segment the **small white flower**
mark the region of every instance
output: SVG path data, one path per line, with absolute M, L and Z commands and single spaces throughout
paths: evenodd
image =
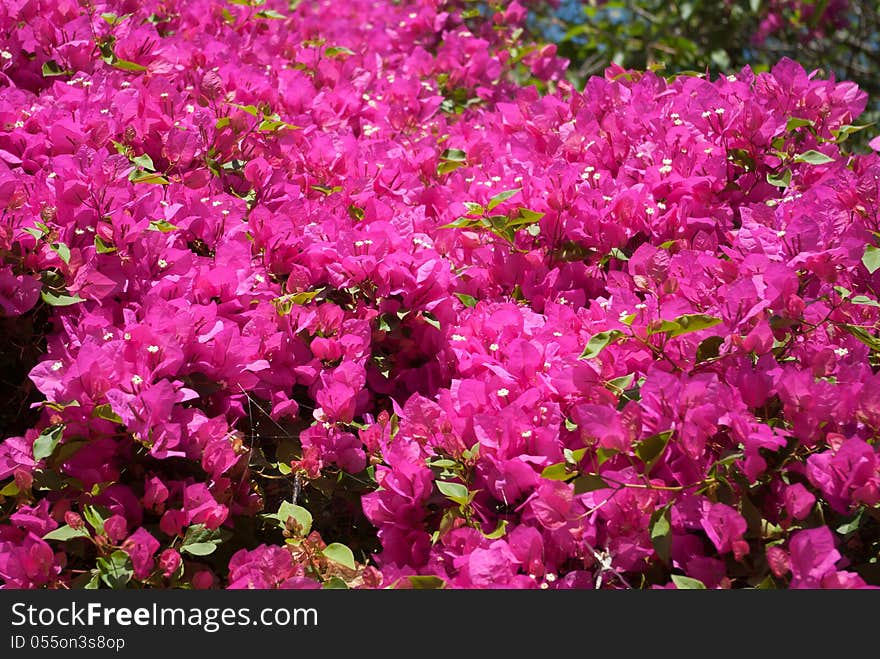
M 672 159 L 671 159 L 666 158 L 662 160 L 662 164 L 665 165 L 671 165 L 672 163 Z
M 159 259 L 157 263 L 158 267 L 161 269 L 167 268 L 169 264 L 168 263 L 165 259 Z
M 651 215 L 651 216 L 655 214 L 655 211 L 653 207 L 646 207 L 645 211 L 647 215 Z
M 490 350 L 493 351 L 497 351 L 501 348 L 500 347 L 497 343 L 492 343 L 489 347 Z
M 265 277 L 262 275 L 258 273 L 259 274 L 255 274 L 254 279 L 256 282 L 261 284 L 265 282 Z
M 719 115 L 723 115 L 725 111 L 725 109 L 720 107 L 715 109 L 715 113 Z
M 709 110 L 705 111 L 700 115 L 704 118 L 709 118 L 712 114 Z
M 158 353 L 159 349 L 160 348 L 156 345 L 150 345 L 147 347 L 147 351 L 152 354 Z
M 786 235 L 786 231 L 784 230 L 779 230 L 777 231 L 776 232 L 776 236 L 782 238 L 780 237 L 784 237 Z
M 849 353 L 848 349 L 844 347 L 841 347 L 834 350 L 835 354 L 839 357 L 844 357 Z
M 131 377 L 131 380 L 132 384 L 136 386 L 142 384 L 144 380 L 141 376 L 140 376 L 136 374 Z
M 3 51 L 0 51 L 0 57 L 1 57 L 6 60 L 9 60 L 13 58 L 13 56 L 11 52 L 5 50 L 1 50 Z
M 643 310 L 647 309 L 647 305 L 644 303 L 639 303 L 635 305 L 635 308 L 639 310 Z
M 509 395 L 510 391 L 506 388 L 502 388 L 497 391 L 497 395 L 501 397 L 505 397 Z
M 462 342 L 467 340 L 468 339 L 464 336 L 459 334 L 453 334 L 451 337 L 452 340 L 458 342 Z
M 130 333 L 129 332 L 125 332 L 123 335 L 124 340 L 128 341 L 129 340 L 132 338 Z
M 61 361 L 57 361 L 52 364 L 51 369 L 53 371 L 57 371 L 63 368 L 63 364 Z
M 108 331 L 104 333 L 102 337 L 104 341 L 109 341 L 113 339 L 113 334 Z
M 529 430 L 526 430 L 521 433 L 521 437 L 525 439 L 527 439 L 531 437 L 533 433 Z
M 222 205 L 223 202 L 219 200 L 216 200 L 212 202 L 212 206 L 217 207 L 221 205 Z
M 192 104 L 189 104 L 185 105 L 185 111 L 190 114 L 194 113 L 195 109 L 195 108 Z
M 550 583 L 551 583 L 555 582 L 557 578 L 555 574 L 553 573 L 547 573 L 545 576 L 545 580 Z
M 555 337 L 562 337 L 563 335 L 562 333 L 558 331 L 554 331 L 552 335 Z

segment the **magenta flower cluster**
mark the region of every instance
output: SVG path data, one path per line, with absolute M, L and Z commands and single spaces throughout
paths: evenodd
M 862 587 L 876 584 L 880 517 L 880 301 L 879 158 L 841 150 L 867 100 L 855 85 L 819 79 L 788 60 L 757 76 L 747 69 L 715 80 L 610 69 L 577 92 L 552 47 L 534 48 L 521 37 L 527 10 L 515 2 L 475 17 L 469 2 L 356 0 L 293 3 L 255 0 L 13 0 L 0 5 L 0 303 L 6 319 L 48 315 L 45 355 L 28 376 L 42 397 L 37 425 L 0 443 L 0 581 L 7 587 L 453 587 L 457 588 Z M 329 524 L 319 494 L 357 481 L 358 529 Z M 275 497 L 268 482 L 288 488 Z

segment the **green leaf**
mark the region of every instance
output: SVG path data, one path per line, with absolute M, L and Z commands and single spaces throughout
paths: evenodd
M 671 429 L 648 437 L 637 444 L 635 450 L 636 454 L 645 465 L 645 474 L 648 474 L 659 459 L 666 448 L 670 439 L 674 433 Z
M 849 135 L 853 134 L 875 125 L 876 121 L 871 123 L 862 125 L 844 125 L 837 129 L 833 129 L 829 132 L 835 137 L 835 141 L 839 143 L 845 141 Z
M 270 10 L 262 10 L 256 13 L 254 17 L 261 19 L 285 20 L 287 17 L 280 13 L 274 10 L 268 9 Z
M 69 264 L 71 254 L 70 249 L 66 244 L 58 242 L 50 244 L 50 248 L 57 253 L 59 257 L 65 264 Z
M 596 450 L 597 464 L 600 466 L 617 455 L 620 452 L 613 448 L 600 448 Z
M 351 570 L 356 570 L 356 565 L 354 555 L 351 549 L 345 545 L 340 543 L 331 543 L 325 547 L 322 552 L 324 557 L 341 565 Z
M 114 551 L 108 558 L 100 557 L 97 560 L 97 567 L 100 572 L 101 580 L 109 587 L 115 589 L 121 589 L 129 582 L 133 575 L 131 559 L 127 552 L 120 550 Z
M 258 131 L 269 132 L 276 132 L 283 129 L 288 129 L 292 130 L 299 129 L 299 127 L 282 120 L 268 119 L 264 119 L 258 126 Z
M 218 544 L 213 542 L 198 542 L 181 546 L 181 552 L 184 552 L 194 556 L 206 556 L 212 554 L 217 548 Z
M 348 590 L 349 588 L 345 581 L 335 575 L 326 580 L 322 585 L 322 589 L 339 589 Z
M 243 111 L 251 116 L 256 117 L 261 114 L 259 108 L 252 104 L 244 105 L 233 103 L 229 103 L 229 105 Z
M 778 187 L 786 188 L 790 185 L 792 174 L 790 169 L 786 169 L 780 174 L 767 173 L 766 178 L 768 184 Z
M 612 487 L 609 484 L 597 474 L 583 474 L 574 479 L 573 483 L 575 495 L 580 494 L 601 489 L 608 489 Z
M 44 290 L 41 293 L 41 297 L 44 302 L 49 305 L 58 307 L 63 306 L 69 306 L 83 301 L 85 300 L 77 295 L 69 296 L 71 295 L 57 294 Z
M 96 405 L 92 412 L 92 417 L 104 419 L 121 425 L 123 422 L 122 418 L 114 412 L 109 404 Z
M 94 241 L 96 252 L 99 254 L 103 254 L 112 253 L 116 251 L 116 247 L 111 244 L 106 243 L 100 238 L 102 237 L 96 235 Z
M 74 72 L 70 70 L 62 69 L 60 65 L 52 59 L 47 61 L 42 64 L 42 75 L 45 77 L 52 77 L 56 76 L 69 75 Z
M 441 229 L 456 228 L 467 228 L 487 226 L 488 222 L 482 219 L 466 217 L 463 216 L 458 218 L 453 222 L 440 226 Z
M 866 306 L 880 307 L 880 302 L 863 295 L 859 295 L 852 297 L 849 301 L 854 304 Z
M 348 56 L 355 55 L 354 51 L 346 47 L 342 46 L 336 46 L 334 47 L 328 47 L 325 51 L 325 55 L 328 57 L 335 57 L 340 55 L 344 55 Z
M 865 247 L 864 253 L 862 258 L 862 262 L 865 266 L 868 272 L 872 274 L 880 268 L 880 249 L 868 243 Z
M 632 373 L 619 377 L 606 381 L 606 386 L 614 393 L 625 391 L 633 384 L 635 377 L 633 373 Z
M 668 505 L 664 507 L 657 509 L 653 512 L 649 525 L 651 541 L 656 553 L 667 566 L 670 561 L 672 539 Z
M 545 215 L 545 213 L 531 210 L 526 208 L 520 207 L 518 211 L 521 222 L 517 222 L 517 224 L 522 223 L 531 224 L 540 221 Z
M 669 338 L 673 338 L 682 335 L 716 326 L 722 322 L 720 318 L 715 317 L 703 314 L 687 314 L 678 317 L 673 321 L 663 320 L 659 328 L 649 331 L 650 334 L 666 333 Z
M 151 230 L 158 231 L 163 233 L 167 233 L 180 229 L 176 226 L 166 220 L 162 219 L 160 220 L 154 220 L 150 221 L 149 229 Z
M 501 192 L 493 196 L 489 201 L 487 207 L 488 212 L 492 210 L 505 201 L 511 198 L 521 191 L 523 188 L 516 188 Z
M 825 154 L 815 150 L 809 150 L 794 157 L 794 162 L 802 163 L 806 163 L 814 165 L 819 165 L 834 162 L 834 158 L 830 157 Z
M 64 428 L 64 424 L 56 424 L 44 430 L 35 440 L 32 448 L 34 459 L 39 460 L 50 457 L 61 440 L 63 435 Z
M 471 501 L 467 487 L 465 485 L 458 483 L 443 481 L 436 481 L 437 488 L 442 494 L 451 500 L 461 505 L 468 505 Z
M 678 589 L 706 589 L 706 587 L 702 581 L 693 578 L 680 575 L 671 575 L 671 579 Z
M 282 529 L 286 529 L 288 520 L 293 520 L 297 526 L 297 535 L 304 537 L 308 535 L 311 529 L 312 523 L 312 515 L 308 510 L 296 504 L 284 500 L 280 505 L 277 513 L 265 515 L 264 518 L 276 520 L 278 526 Z
M 599 355 L 601 351 L 611 343 L 624 334 L 619 330 L 608 330 L 595 334 L 590 338 L 586 347 L 578 359 L 585 360 L 594 358 Z
M 835 529 L 836 532 L 842 535 L 846 535 L 857 531 L 861 525 L 861 519 L 864 512 L 864 508 L 856 514 L 854 518 L 849 521 L 842 524 Z
M 147 67 L 134 62 L 120 59 L 114 57 L 111 61 L 110 64 L 116 68 L 127 71 L 138 72 L 147 71 Z
M 15 496 L 20 493 L 19 487 L 13 479 L 0 489 L 0 496 L 8 497 Z
M 131 162 L 141 168 L 146 169 L 151 171 L 155 171 L 155 166 L 151 158 L 148 154 L 142 154 L 142 155 L 132 158 Z
M 412 589 L 444 589 L 447 583 L 442 578 L 430 575 L 411 575 L 407 577 Z
M 488 534 L 481 531 L 484 537 L 491 540 L 502 538 L 506 534 L 506 530 L 509 522 L 505 519 L 501 519 L 498 523 L 495 530 Z
M 460 293 L 455 293 L 456 297 L 467 307 L 476 307 L 478 300 L 474 297 L 466 294 Z
M 110 511 L 102 506 L 96 506 L 86 504 L 88 505 L 83 506 L 83 513 L 82 515 L 85 519 L 92 527 L 97 535 L 103 534 L 104 530 L 104 521 L 111 516 Z
M 575 474 L 569 470 L 569 465 L 565 462 L 560 462 L 546 467 L 542 470 L 541 477 L 549 480 L 566 481 L 573 477 Z
M 170 182 L 167 178 L 155 172 L 151 172 L 140 170 L 133 170 L 129 177 L 129 181 L 135 183 L 139 183 L 165 185 L 169 184 Z
M 47 540 L 67 541 L 73 538 L 82 537 L 90 537 L 88 531 L 84 528 L 75 529 L 68 525 L 64 525 L 44 535 L 42 539 Z
M 566 418 L 564 422 L 565 426 L 565 427 L 569 432 L 573 432 L 578 429 L 578 425 L 569 419 Z
M 880 352 L 880 339 L 872 335 L 862 327 L 855 325 L 841 323 L 840 326 L 852 335 L 870 348 L 875 351 Z
M 485 211 L 483 206 L 477 203 L 473 202 L 463 202 L 468 211 L 469 214 L 476 215 L 483 215 Z
M 786 127 L 786 132 L 789 132 L 798 128 L 805 127 L 805 126 L 814 127 L 815 123 L 813 120 L 804 118 L 796 117 L 790 117 L 787 122 Z
M 587 453 L 587 448 L 572 450 L 564 447 L 563 452 L 565 458 L 565 462 L 573 466 L 577 466 Z
M 425 311 L 421 315 L 424 320 L 430 325 L 439 331 L 441 329 L 441 325 L 438 319 L 434 315 L 429 312 Z
M 446 149 L 441 153 L 440 159 L 445 161 L 465 163 L 467 159 L 467 156 L 465 152 L 461 150 L 457 149 Z

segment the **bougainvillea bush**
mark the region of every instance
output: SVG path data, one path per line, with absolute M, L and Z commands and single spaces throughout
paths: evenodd
M 0 359 L 3 403 L 0 454 L 0 579 L 6 588 L 742 588 L 856 588 L 880 585 L 880 222 L 877 205 L 880 158 L 845 151 L 867 98 L 853 83 L 821 79 L 786 59 L 759 76 L 746 69 L 715 79 L 610 69 L 576 92 L 552 46 L 532 46 L 525 35 L 526 7 L 437 1 L 10 0 L 0 5 Z

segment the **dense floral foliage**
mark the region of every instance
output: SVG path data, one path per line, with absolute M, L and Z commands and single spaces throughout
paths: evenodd
M 853 83 L 823 81 L 787 59 L 759 76 L 746 69 L 716 80 L 611 69 L 578 92 L 568 84 L 554 49 L 521 42 L 526 10 L 514 1 L 493 15 L 456 2 L 259 2 L 243 0 L 11 0 L 0 5 L 0 303 L 7 339 L 2 362 L 25 374 L 12 390 L 0 453 L 0 578 L 6 587 L 456 587 L 460 588 L 857 587 L 880 584 L 880 366 L 879 158 L 840 151 L 867 99 Z

